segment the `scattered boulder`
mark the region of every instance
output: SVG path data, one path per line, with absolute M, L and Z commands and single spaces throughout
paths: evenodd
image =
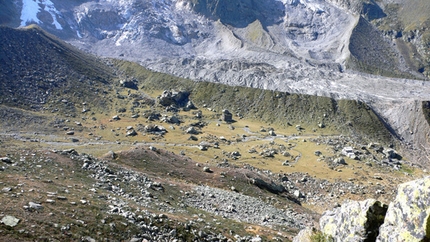
M 200 133 L 200 132 L 193 127 L 189 127 L 185 132 L 188 134 L 196 135 Z
M 118 156 L 115 152 L 111 150 L 111 152 L 110 150 L 107 154 L 108 157 L 112 159 L 116 159 Z
M 120 80 L 120 86 L 123 87 L 131 89 L 138 90 L 137 81 L 135 80 Z
M 126 135 L 127 137 L 131 136 L 135 136 L 139 134 L 133 129 L 132 129 L 128 131 L 127 131 Z
M 179 91 L 180 92 L 166 90 L 158 97 L 158 101 L 160 105 L 165 106 L 171 106 L 171 105 L 183 107 L 184 105 L 185 107 L 188 102 L 188 98 L 190 94 L 189 92 L 185 92 Z
M 320 219 L 320 223 L 321 231 L 325 234 L 335 239 L 333 240 L 339 242 L 348 241 L 375 241 L 378 234 L 378 230 L 380 226 L 384 221 L 384 217 L 387 211 L 387 205 L 382 204 L 374 199 L 369 199 L 364 201 L 354 201 L 348 202 L 330 211 L 325 212 Z
M 351 147 L 344 147 L 341 152 L 342 154 L 343 155 L 348 157 L 354 159 L 355 157 L 354 149 Z
M 203 171 L 208 173 L 212 173 L 213 171 L 208 167 L 203 167 Z
M 198 141 L 198 138 L 196 136 L 192 135 L 190 135 L 190 138 L 189 136 L 188 140 L 197 141 Z
M 39 210 L 43 209 L 43 206 L 40 204 L 32 202 L 29 202 L 29 206 L 28 206 L 30 209 Z
M 172 124 L 180 124 L 181 121 L 180 121 L 178 117 L 174 116 L 163 116 L 161 120 L 163 122 L 169 123 Z
M 75 132 L 73 131 L 70 131 L 66 132 L 66 135 L 74 135 Z
M 151 124 L 144 126 L 143 131 L 147 133 L 163 135 L 163 134 L 167 133 L 167 131 L 165 127 L 158 125 Z
M 399 159 L 399 160 L 403 158 L 393 149 L 389 148 L 390 149 L 384 149 L 383 152 L 386 157 L 386 158 L 391 159 Z
M 390 241 L 427 241 L 430 236 L 429 222 L 430 220 L 430 202 L 429 198 L 430 194 L 430 176 L 422 179 L 413 181 L 399 185 L 397 195 L 394 202 L 390 203 L 384 222 L 381 227 L 377 241 L 381 242 Z
M 339 158 L 335 158 L 333 161 L 334 164 L 337 165 L 347 165 L 346 160 L 341 157 L 337 157 Z
M 223 110 L 222 111 L 222 115 L 221 120 L 225 122 L 230 123 L 234 121 L 232 118 L 233 118 L 233 116 L 231 112 L 229 110 L 225 109 Z
M 141 115 L 145 118 L 150 121 L 152 121 L 159 120 L 161 116 L 161 114 L 160 113 L 149 111 L 151 112 L 145 112 Z
M 10 164 L 12 163 L 12 159 L 8 157 L 2 157 L 1 156 L 0 161 Z
M 303 198 L 304 196 L 299 190 L 295 190 L 293 194 L 295 197 L 299 198 Z
M 276 132 L 275 134 L 274 130 L 270 130 L 269 133 L 270 136 L 276 136 Z
M 211 145 L 207 142 L 200 142 L 198 146 L 198 147 L 201 151 L 205 151 L 208 150 L 208 149 L 210 146 Z
M 19 222 L 21 220 L 13 216 L 12 216 L 7 215 L 2 218 L 1 223 L 6 224 L 4 225 L 11 227 L 15 227 Z
M 118 115 L 116 115 L 112 117 L 112 121 L 113 120 L 117 121 L 121 119 Z
M 251 184 L 256 186 L 260 188 L 268 191 L 272 193 L 277 194 L 285 192 L 286 190 L 284 186 L 277 184 L 272 181 L 266 181 L 260 178 L 251 178 L 250 181 Z
M 186 105 L 185 108 L 188 109 L 196 109 L 196 108 L 192 101 L 190 100 L 189 100 Z

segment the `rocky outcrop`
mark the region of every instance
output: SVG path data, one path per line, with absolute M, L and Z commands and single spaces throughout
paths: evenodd
M 348 202 L 330 211 L 326 211 L 320 219 L 320 227 L 321 231 L 314 231 L 309 228 L 300 232 L 293 241 L 308 241 L 306 240 L 298 240 L 304 237 L 310 239 L 313 235 L 318 234 L 327 239 L 339 242 L 348 241 L 364 241 L 369 242 L 374 241 L 381 242 L 404 241 L 428 241 L 430 237 L 430 200 L 428 199 L 430 194 L 430 177 L 426 177 L 422 179 L 413 181 L 399 185 L 397 195 L 394 201 L 388 206 L 374 199 L 369 199 L 361 202 L 355 201 Z
M 188 98 L 190 94 L 189 92 L 185 92 L 179 91 L 180 92 L 166 90 L 164 91 L 163 91 L 162 95 L 158 97 L 159 104 L 163 106 L 171 106 L 169 105 L 179 106 L 181 107 L 186 105 L 187 104 L 189 100 Z
M 334 209 L 334 210 L 325 212 L 320 220 L 321 231 L 325 234 L 331 236 L 334 240 L 339 242 L 350 241 L 374 241 L 378 233 L 378 228 L 383 222 L 384 216 L 387 210 L 387 206 L 380 203 L 380 202 L 373 199 L 369 199 L 361 202 L 353 201 L 345 203 L 340 207 Z
M 390 204 L 385 219 L 384 224 L 381 226 L 379 235 L 377 241 L 381 242 L 390 241 L 428 241 L 430 234 L 430 228 L 429 224 L 430 220 L 430 202 L 429 198 L 430 192 L 430 177 L 426 177 L 426 178 L 406 183 L 399 185 L 398 192 L 395 201 Z

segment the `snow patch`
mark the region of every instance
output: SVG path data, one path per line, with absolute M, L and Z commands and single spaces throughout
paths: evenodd
M 42 22 L 38 19 L 37 14 L 39 13 L 40 9 L 39 4 L 37 0 L 23 0 L 23 5 L 21 13 L 21 23 L 20 27 L 23 27 L 27 25 L 27 23 L 35 22 L 35 23 L 39 24 Z
M 57 15 L 60 16 L 61 14 L 55 7 L 53 2 L 49 0 L 41 0 L 41 3 L 45 5 L 45 6 L 44 10 L 48 12 L 52 16 L 53 22 L 52 24 L 57 28 L 55 29 L 61 30 L 63 29 L 61 25 L 58 21 L 57 19 Z
M 39 24 L 43 22 L 37 17 L 37 15 L 42 9 L 50 14 L 53 20 L 52 24 L 54 25 L 56 29 L 61 30 L 63 29 L 61 25 L 58 21 L 58 20 L 57 16 L 61 16 L 61 14 L 55 7 L 53 2 L 49 0 L 23 0 L 23 5 L 21 13 L 21 18 L 20 16 L 21 22 L 20 27 L 26 26 L 29 23 L 34 23 Z

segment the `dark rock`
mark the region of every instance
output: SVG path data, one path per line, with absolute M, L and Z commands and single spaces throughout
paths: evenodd
M 7 157 L 2 157 L 1 156 L 0 161 L 11 164 L 12 163 L 13 163 L 11 158 Z
M 221 111 L 223 112 L 222 113 L 221 120 L 225 122 L 230 123 L 234 121 L 233 118 L 232 112 L 231 114 L 229 111 L 230 110 L 225 109 Z

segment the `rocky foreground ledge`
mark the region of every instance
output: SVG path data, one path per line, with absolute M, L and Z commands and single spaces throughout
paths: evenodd
M 369 199 L 364 201 L 351 201 L 324 213 L 319 222 L 320 226 L 320 230 L 313 228 L 307 228 L 303 230 L 294 238 L 293 242 L 318 241 L 354 242 L 363 241 L 375 241 L 380 242 L 391 241 L 429 241 L 430 237 L 430 177 L 424 178 L 399 185 L 396 198 L 388 206 L 380 202 L 373 199 Z

